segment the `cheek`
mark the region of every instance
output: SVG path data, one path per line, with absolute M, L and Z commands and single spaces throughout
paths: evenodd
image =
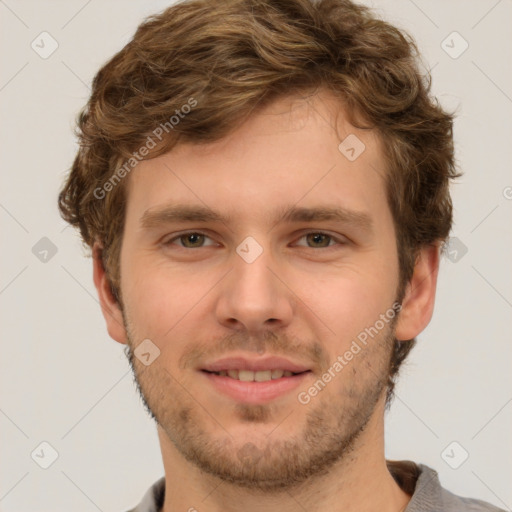
M 126 258 L 126 274 L 130 281 L 126 282 L 127 296 L 127 309 L 135 344 L 147 338 L 157 345 L 161 354 L 160 362 L 168 368 L 176 366 L 178 357 L 197 341 L 207 339 L 215 327 L 215 315 L 216 287 L 227 269 L 210 267 L 202 270 L 195 268 L 186 272 L 182 263 L 179 267 L 166 261 L 152 257 L 137 257 L 135 254 L 133 258 Z
M 143 337 L 153 338 L 157 340 L 164 340 L 168 334 L 176 329 L 178 322 L 187 315 L 192 313 L 204 294 L 204 288 L 208 283 L 201 284 L 200 280 L 189 274 L 181 273 L 141 259 L 137 265 L 126 263 L 126 275 L 131 277 L 124 283 L 127 291 L 126 298 L 126 303 L 130 318 L 136 333 Z
M 305 273 L 295 276 L 295 286 L 291 287 L 299 298 L 298 307 L 304 316 L 314 323 L 319 325 L 320 330 L 328 337 L 333 336 L 337 343 L 348 343 L 366 327 L 373 325 L 377 319 L 391 307 L 394 301 L 394 282 L 385 276 L 374 270 L 363 270 L 355 267 L 350 269 L 346 268 L 342 271 L 321 276 Z

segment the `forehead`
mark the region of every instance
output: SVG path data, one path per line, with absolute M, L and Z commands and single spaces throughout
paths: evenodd
M 323 92 L 307 97 L 297 95 L 280 98 L 251 115 L 246 122 L 221 140 L 206 144 L 181 143 L 164 155 L 139 163 L 129 177 L 128 197 L 129 211 L 135 207 L 141 216 L 148 210 L 174 202 L 207 206 L 213 203 L 236 216 L 247 210 L 253 216 L 255 207 L 262 215 L 270 209 L 279 210 L 279 204 L 299 204 L 306 207 L 308 201 L 323 201 L 361 212 L 384 195 L 385 164 L 380 139 L 374 130 L 356 128 L 350 122 L 341 102 L 327 93 Z

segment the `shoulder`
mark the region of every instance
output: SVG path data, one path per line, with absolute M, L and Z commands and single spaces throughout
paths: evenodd
M 425 465 L 417 464 L 417 479 L 413 494 L 405 512 L 505 512 L 504 510 L 481 500 L 465 497 L 457 496 L 441 486 L 437 471 Z
M 165 477 L 162 478 L 155 482 L 147 491 L 139 504 L 134 508 L 126 512 L 159 512 L 163 504 L 165 493 Z
M 445 489 L 441 488 L 440 497 L 441 497 L 440 501 L 442 504 L 444 510 L 452 511 L 484 512 L 505 512 L 504 509 L 499 508 L 489 503 L 480 500 L 458 496 Z

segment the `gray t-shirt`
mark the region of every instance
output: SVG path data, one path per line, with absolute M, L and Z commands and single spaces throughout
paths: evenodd
M 441 487 L 437 472 L 429 467 L 421 464 L 416 464 L 410 461 L 387 461 L 389 471 L 403 490 L 413 496 L 404 512 L 505 512 L 505 510 L 479 500 L 457 496 Z M 165 492 L 165 480 L 163 476 L 147 491 L 139 505 L 127 512 L 160 512 L 163 505 Z

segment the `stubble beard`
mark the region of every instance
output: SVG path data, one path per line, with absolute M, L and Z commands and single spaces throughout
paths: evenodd
M 386 332 L 382 332 L 359 354 L 308 405 L 296 405 L 287 417 L 272 404 L 257 405 L 237 404 L 233 411 L 239 421 L 248 425 L 246 439 L 235 439 L 213 416 L 214 411 L 206 410 L 199 397 L 195 399 L 164 367 L 153 364 L 145 368 L 133 355 L 133 337 L 125 320 L 129 341 L 126 352 L 141 399 L 146 409 L 184 458 L 201 470 L 227 483 L 257 492 L 274 493 L 293 489 L 307 481 L 323 476 L 336 464 L 348 464 L 357 451 L 358 441 L 365 430 L 387 385 L 389 360 L 394 339 L 394 321 L 387 326 Z M 279 419 L 283 427 L 289 428 L 289 422 L 299 422 L 299 426 L 289 438 L 280 438 L 279 425 L 273 427 L 271 435 L 262 435 L 259 426 Z M 333 395 L 328 388 L 336 385 L 336 379 L 344 379 L 344 386 L 338 395 Z

